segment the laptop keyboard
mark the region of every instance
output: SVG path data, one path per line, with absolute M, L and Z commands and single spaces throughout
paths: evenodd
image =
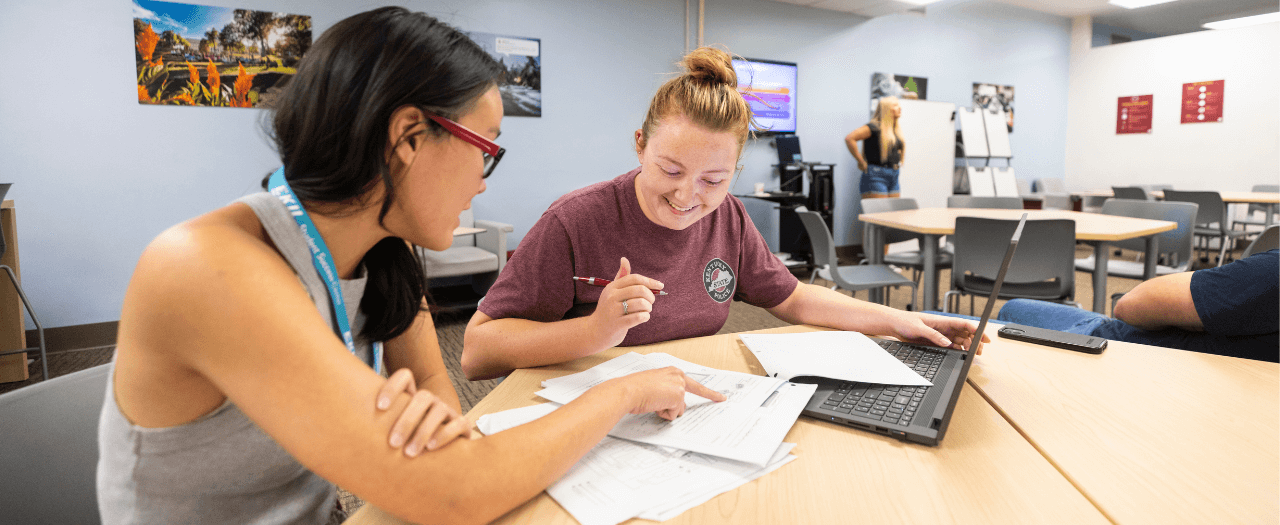
M 824 409 L 882 421 L 891 425 L 908 426 L 929 388 L 849 382 L 844 382 L 822 404 Z M 884 349 L 931 382 L 945 358 L 946 354 L 894 341 L 876 340 Z

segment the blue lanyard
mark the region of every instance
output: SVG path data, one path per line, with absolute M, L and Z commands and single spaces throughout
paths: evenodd
M 284 169 L 282 166 L 272 174 L 268 183 L 270 193 L 279 199 L 293 217 L 306 240 L 310 250 L 315 268 L 325 283 L 328 290 L 333 311 L 336 318 L 338 332 L 345 345 L 355 355 L 356 351 L 353 338 L 349 324 L 339 278 L 334 267 L 332 256 L 325 242 L 313 222 L 292 191 L 284 177 Z M 373 367 L 377 373 L 382 374 L 382 361 L 383 346 L 381 342 L 374 342 L 372 346 L 373 354 Z

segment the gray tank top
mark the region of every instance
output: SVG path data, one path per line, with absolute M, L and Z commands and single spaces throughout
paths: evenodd
M 131 424 L 120 411 L 113 392 L 114 362 L 99 425 L 99 455 L 97 486 L 99 508 L 103 524 L 201 523 L 256 524 L 324 524 L 335 507 L 336 487 L 299 463 L 229 400 L 194 421 L 174 427 L 144 428 Z M 293 218 L 276 198 L 264 192 L 238 199 L 252 208 L 279 251 L 295 271 L 324 319 L 334 325 L 327 289 L 315 269 L 306 243 Z M 362 268 L 357 279 L 340 281 L 359 358 L 369 363 L 370 344 L 358 336 L 364 324 L 364 315 L 357 310 L 367 281 Z

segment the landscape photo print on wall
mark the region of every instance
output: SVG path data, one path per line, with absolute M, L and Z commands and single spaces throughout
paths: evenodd
M 541 117 L 541 80 L 540 39 L 534 38 L 508 36 L 477 32 L 467 32 L 468 36 L 499 62 L 505 72 L 499 87 L 502 97 L 505 116 Z
M 145 0 L 132 0 L 138 104 L 231 107 L 255 107 L 268 105 L 296 70 L 297 63 L 313 42 L 311 16 Z
M 872 73 L 870 96 L 870 109 L 873 115 L 878 105 L 880 97 L 891 96 L 901 99 L 910 99 L 927 100 L 928 79 L 924 77 L 890 74 L 892 73 Z

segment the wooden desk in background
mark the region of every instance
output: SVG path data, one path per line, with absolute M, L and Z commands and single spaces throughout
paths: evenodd
M 1105 352 L 1097 356 L 1015 341 L 1002 340 L 987 346 L 970 371 L 969 382 L 1113 522 L 1121 523 L 1278 523 L 1280 513 L 1280 364 L 1111 341 Z
M 26 348 L 25 327 L 25 311 L 16 290 L 6 275 L 0 275 L 0 350 L 9 350 Z M 0 264 L 11 267 L 20 280 L 21 274 L 19 266 L 18 241 L 16 227 L 16 210 L 13 200 L 4 200 L 0 207 L 0 222 L 7 248 L 4 255 L 0 260 Z M 0 357 L 0 383 L 28 380 L 27 353 Z
M 1238 204 L 1263 204 L 1268 205 L 1269 210 L 1266 221 L 1265 227 L 1271 226 L 1276 208 L 1280 203 L 1280 193 L 1272 192 L 1228 191 L 1218 191 L 1225 205 Z M 1072 192 L 1072 196 L 1077 199 L 1085 197 L 1098 197 L 1111 198 L 1114 194 L 1112 190 L 1105 189 L 1077 192 Z M 1164 195 L 1163 190 L 1154 190 L 1147 193 L 1153 198 L 1163 201 Z
M 757 480 L 719 496 L 664 523 L 673 524 L 802 524 L 858 522 L 882 523 L 1107 523 L 1106 519 L 996 411 L 969 386 L 964 387 L 945 440 L 937 447 L 917 445 L 801 416 L 785 439 L 796 444 L 797 460 Z M 483 414 L 544 402 L 534 394 L 542 380 L 584 370 L 626 352 L 664 352 L 702 365 L 763 375 L 764 371 L 735 335 L 718 335 L 623 349 L 615 348 L 565 364 L 514 372 L 468 414 L 473 419 Z M 546 492 L 500 518 L 497 523 L 577 524 Z M 398 524 L 405 523 L 368 504 L 348 520 L 347 525 Z M 813 329 L 799 326 L 760 331 L 767 334 L 806 331 Z M 633 519 L 627 523 L 649 523 Z
M 1173 222 L 1058 210 L 1008 210 L 961 208 L 925 208 L 858 215 L 860 220 L 875 227 L 869 229 L 872 239 L 864 239 L 864 245 L 870 242 L 871 249 L 863 249 L 872 264 L 878 264 L 883 256 L 881 226 L 923 234 L 921 246 L 924 265 L 922 280 L 923 310 L 936 310 L 939 275 L 935 262 L 939 237 L 954 233 L 956 217 L 961 216 L 1016 220 L 1027 212 L 1029 220 L 1046 219 L 1067 219 L 1075 221 L 1076 239 L 1094 245 L 1096 263 L 1092 281 L 1094 294 L 1093 311 L 1105 314 L 1109 251 L 1106 247 L 1107 242 L 1146 237 L 1145 280 L 1155 276 L 1157 241 L 1153 234 L 1176 229 L 1177 223 Z

